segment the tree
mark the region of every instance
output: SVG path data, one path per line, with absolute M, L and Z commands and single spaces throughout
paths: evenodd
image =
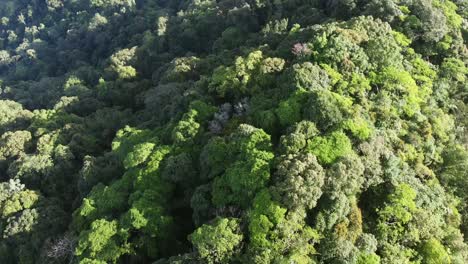
M 124 49 L 120 50 L 113 54 L 110 58 L 110 66 L 107 70 L 115 74 L 118 79 L 130 79 L 136 77 L 136 69 L 132 66 L 135 62 L 136 47 L 129 49 Z M 129 0 L 132 1 L 134 0 Z
M 301 64 L 294 64 L 287 72 L 288 87 L 291 84 L 294 92 L 298 90 L 303 91 L 310 91 L 325 90 L 329 88 L 331 84 L 330 78 L 326 71 L 318 65 L 313 64 L 309 62 L 306 62 Z
M 438 175 L 439 178 L 443 186 L 452 190 L 452 191 L 465 202 L 468 198 L 464 190 L 467 188 L 468 182 L 465 176 L 468 165 L 468 153 L 465 148 L 459 145 L 447 147 L 443 155 L 444 162 Z M 461 228 L 463 233 L 468 235 L 468 224 L 464 218 Z M 461 210 L 465 211 L 468 209 L 466 206 L 462 206 Z
M 357 155 L 348 155 L 341 158 L 335 163 L 333 164 L 327 172 L 326 182 L 325 186 L 327 191 L 332 198 L 333 199 L 341 194 L 345 194 L 348 196 L 352 196 L 357 194 L 361 189 L 364 179 L 363 175 L 364 173 L 364 167 L 360 159 Z
M 2 68 L 9 65 L 9 64 L 13 62 L 13 57 L 12 59 L 10 53 L 6 50 L 0 50 L 0 67 L 2 67 Z
M 161 82 L 165 83 L 176 82 L 182 82 L 195 79 L 198 77 L 197 69 L 199 66 L 200 59 L 191 55 L 190 57 L 185 57 L 177 58 L 170 63 L 169 67 L 163 74 L 161 78 Z
M 240 233 L 239 219 L 216 218 L 211 225 L 204 224 L 191 234 L 189 238 L 201 260 L 205 261 L 207 263 L 226 263 L 232 261 L 240 250 L 239 246 L 244 236 Z
M 198 133 L 200 128 L 200 124 L 196 121 L 196 117 L 199 113 L 195 110 L 191 110 L 183 116 L 174 129 L 172 133 L 172 140 L 177 144 L 189 143 L 194 142 L 194 138 Z
M 250 246 L 254 249 L 259 248 L 257 249 L 277 250 L 273 247 L 274 241 L 269 239 L 272 235 L 276 226 L 283 221 L 287 210 L 281 207 L 277 202 L 273 201 L 271 195 L 268 190 L 263 190 L 258 193 L 253 202 L 252 208 L 249 214 L 249 220 Z
M 309 264 L 316 263 L 468 263 L 468 213 L 467 142 L 467 78 L 468 2 L 464 0 L 175 0 L 0 0 L 0 236 L 0 263 L 151 263 L 164 264 L 197 263 Z
M 442 39 L 448 31 L 447 23 L 447 19 L 441 10 L 432 5 L 432 1 L 422 0 L 418 0 L 413 3 L 412 7 L 412 11 L 418 16 L 419 22 L 414 24 L 418 26 L 414 30 L 416 34 L 416 37 L 421 37 L 424 41 L 431 42 L 436 42 Z
M 90 0 L 89 3 L 92 7 L 99 8 L 103 8 L 107 9 L 114 10 L 118 8 L 125 8 L 125 7 L 130 9 L 135 8 L 136 4 L 135 0 Z
M 10 131 L 3 134 L 0 138 L 0 160 L 7 158 L 14 158 L 20 155 L 25 153 L 29 146 L 32 136 L 29 131 L 18 131 L 10 132 Z
M 336 131 L 324 137 L 320 136 L 314 138 L 309 142 L 307 147 L 308 151 L 317 156 L 318 160 L 322 163 L 327 165 L 331 164 L 336 161 L 340 157 L 342 157 L 348 154 L 352 153 L 352 146 L 351 142 L 347 136 L 343 132 L 339 131 Z
M 186 184 L 189 185 L 196 180 L 197 175 L 197 171 L 193 163 L 192 158 L 189 154 L 184 152 L 179 154 L 175 156 L 170 156 L 167 160 L 165 166 L 162 171 L 161 177 L 166 180 L 176 183 Z
M 22 105 L 13 101 L 7 100 L 0 100 L 0 132 L 4 132 L 12 129 L 19 128 L 27 126 L 31 119 L 33 115 L 30 111 L 23 109 Z
M 430 239 L 430 240 L 424 242 L 421 246 L 421 250 L 419 251 L 423 259 L 423 262 L 428 264 L 445 263 L 451 263 L 451 261 L 450 257 L 445 248 L 438 240 L 434 239 Z
M 292 133 L 287 135 L 283 135 L 280 140 L 280 146 L 283 153 L 288 154 L 298 153 L 306 147 L 307 143 L 307 139 L 305 135 L 298 133 Z
M 195 226 L 199 226 L 203 223 L 207 222 L 210 219 L 212 219 L 213 212 L 212 211 L 213 206 L 211 201 L 212 199 L 211 195 L 211 191 L 212 187 L 207 184 L 197 187 L 193 193 L 190 201 L 190 205 L 193 211 L 192 217 L 193 223 L 194 221 Z
M 364 253 L 360 253 L 359 255 L 356 263 L 359 264 L 379 264 L 380 262 L 380 258 L 377 254 L 373 253 L 369 254 Z
M 275 112 L 278 117 L 279 122 L 283 127 L 287 127 L 293 124 L 302 120 L 302 106 L 307 98 L 305 92 L 298 91 L 286 100 L 280 102 L 278 107 Z
M 318 127 L 324 130 L 337 125 L 344 121 L 351 114 L 352 100 L 339 94 L 333 92 L 327 91 L 318 91 L 311 94 L 310 98 L 305 106 L 304 113 L 305 117 L 312 121 L 316 123 Z
M 83 195 L 85 195 L 91 191 L 92 187 L 96 185 L 100 182 L 104 184 L 109 184 L 112 179 L 117 175 L 121 174 L 123 170 L 123 165 L 120 160 L 116 154 L 111 152 L 99 157 L 85 156 L 83 159 L 83 165 L 79 172 L 78 186 L 79 192 Z
M 25 185 L 18 180 L 9 180 L 11 181 L 1 183 L 2 195 L 0 200 L 1 204 L 0 206 L 1 210 L 1 214 L 0 215 L 3 220 L 22 210 L 31 208 L 38 202 L 39 198 L 39 194 L 33 191 L 25 189 Z
M 348 18 L 353 12 L 357 5 L 356 1 L 352 0 L 333 0 L 331 1 L 321 1 L 322 4 L 325 5 L 325 10 L 330 13 L 330 15 L 340 18 Z
M 318 205 L 318 209 L 319 211 L 315 218 L 316 226 L 317 230 L 324 232 L 330 232 L 337 223 L 344 221 L 350 212 L 353 198 L 348 197 L 342 193 L 337 194 L 339 195 L 335 195 L 334 199 L 327 195 L 323 195 L 321 200 Z
M 280 148 L 282 153 L 291 154 L 300 152 L 305 149 L 308 143 L 312 138 L 316 136 L 320 133 L 316 126 L 313 122 L 307 120 L 303 120 L 293 126 L 289 129 L 290 134 L 283 135 L 280 139 Z
M 211 179 L 223 173 L 225 169 L 225 164 L 230 161 L 228 158 L 230 154 L 228 145 L 224 139 L 220 137 L 212 137 L 207 143 L 202 150 L 200 156 L 200 162 L 201 178 Z
M 138 129 L 127 126 L 121 129 L 117 132 L 115 137 L 111 144 L 112 150 L 117 155 L 123 160 L 125 159 L 130 152 L 132 152 L 136 145 L 146 142 L 151 142 L 155 143 L 159 141 L 155 134 L 151 130 L 145 129 Z
M 144 163 L 151 153 L 155 146 L 155 144 L 147 142 L 145 142 L 134 146 L 132 151 L 129 153 L 127 155 L 123 162 L 125 168 L 128 169 L 139 165 L 140 164 Z
M 270 136 L 260 129 L 244 124 L 238 127 L 236 131 L 230 135 L 228 149 L 230 151 L 229 158 L 232 163 L 226 167 L 224 174 L 216 178 L 213 183 L 213 189 L 212 193 L 213 199 L 213 203 L 218 206 L 233 204 L 240 206 L 244 208 L 248 207 L 251 201 L 257 192 L 264 187 L 270 176 L 270 163 L 274 156 L 271 150 Z
M 384 136 L 376 135 L 370 139 L 366 142 L 359 145 L 359 154 L 362 155 L 361 161 L 364 166 L 364 176 L 365 180 L 363 184 L 363 188 L 366 189 L 371 186 L 377 185 L 383 182 L 383 174 L 382 161 L 386 159 L 390 155 L 390 151 L 385 144 L 386 140 Z
M 356 263 L 358 256 L 358 251 L 351 241 L 331 236 L 331 238 L 321 243 L 321 247 L 319 251 L 321 255 L 321 260 L 325 262 L 338 263 Z
M 283 59 L 277 58 L 264 58 L 262 51 L 258 50 L 250 53 L 245 57 L 237 57 L 233 66 L 218 66 L 213 72 L 208 88 L 210 92 L 215 92 L 220 98 L 229 97 L 241 98 L 243 96 L 259 91 L 263 85 L 268 84 L 271 75 L 282 71 L 285 63 Z
M 359 237 L 357 241 L 356 240 L 356 245 L 361 251 L 362 252 L 370 254 L 376 252 L 378 242 L 374 235 L 367 233 L 362 233 Z
M 19 158 L 12 163 L 8 169 L 8 174 L 12 178 L 19 179 L 30 187 L 39 188 L 43 179 L 50 173 L 52 169 L 54 164 L 52 158 L 48 155 L 24 155 Z
M 262 201 L 255 199 L 260 203 L 255 203 L 255 208 L 253 214 L 263 212 L 260 220 L 256 220 L 252 219 L 248 229 L 253 235 L 265 237 L 269 243 L 261 245 L 250 243 L 248 250 L 243 259 L 245 262 L 254 263 L 312 263 L 315 259 L 316 250 L 313 245 L 319 241 L 319 233 L 306 224 L 304 219 L 306 214 L 305 210 L 302 209 L 291 211 L 284 215 L 284 219 L 279 218 L 282 212 L 276 208 L 276 203 L 270 203 L 272 202 L 264 192 L 259 195 L 266 195 L 262 198 L 258 197 L 258 199 L 266 199 Z M 261 224 L 264 226 L 255 226 Z
M 77 247 L 75 250 L 75 254 L 79 257 L 83 259 L 102 261 L 109 261 L 114 262 L 123 254 L 128 252 L 128 249 L 120 248 L 118 240 L 119 238 L 118 225 L 117 221 L 108 221 L 104 219 L 100 219 L 92 222 L 90 229 L 81 233 L 79 239 Z
M 415 190 L 405 183 L 396 186 L 392 193 L 389 194 L 388 201 L 385 206 L 377 211 L 379 216 L 377 225 L 377 229 L 380 239 L 394 243 L 403 238 L 406 230 L 406 226 L 412 219 L 414 214 L 417 210 L 415 202 L 416 194 Z
M 290 155 L 281 157 L 278 163 L 276 172 L 273 178 L 276 184 L 273 188 L 273 192 L 279 195 L 281 203 L 286 207 L 290 209 L 303 208 L 310 209 L 314 208 L 322 193 L 322 187 L 324 183 L 325 173 L 323 169 L 319 164 L 315 156 L 308 153 L 306 154 L 302 154 Z
M 402 107 L 402 111 L 399 111 L 411 117 L 417 113 L 420 109 L 420 104 L 423 100 L 422 95 L 415 80 L 409 72 L 392 67 L 387 67 L 389 68 L 384 69 L 380 76 L 377 76 L 375 83 L 381 85 L 383 85 L 382 88 L 389 92 L 390 95 L 399 94 L 397 95 L 403 94 L 400 99 L 395 98 L 394 100 L 398 102 Z
M 453 80 L 457 82 L 463 82 L 466 80 L 466 76 L 468 73 L 468 69 L 462 61 L 454 58 L 446 58 L 443 62 L 441 66 L 441 71 L 440 73 L 442 77 L 447 78 Z
M 367 14 L 382 18 L 384 20 L 390 22 L 397 18 L 403 14 L 396 2 L 392 0 L 386 0 L 382 1 L 376 0 L 372 0 L 364 6 L 365 10 L 364 13 Z
M 102 27 L 108 24 L 108 19 L 104 16 L 103 16 L 99 13 L 95 13 L 94 17 L 93 17 L 89 23 L 88 28 L 90 31 L 94 31 L 99 29 L 99 27 Z
M 161 123 L 169 121 L 172 117 L 176 116 L 181 112 L 185 105 L 184 92 L 187 88 L 185 84 L 177 83 L 168 83 L 159 85 L 149 90 L 144 93 L 144 101 L 146 109 L 145 113 L 149 114 L 157 123 Z
M 43 246 L 43 242 L 49 237 L 53 237 L 63 232 L 66 227 L 65 212 L 62 210 L 60 202 L 54 199 L 48 200 L 38 192 L 28 189 L 18 180 L 11 180 L 9 181 L 0 183 L 0 230 L 2 237 L 2 241 L 0 244 L 1 252 L 6 254 L 0 256 L 0 260 L 9 263 L 33 263 L 37 258 Z

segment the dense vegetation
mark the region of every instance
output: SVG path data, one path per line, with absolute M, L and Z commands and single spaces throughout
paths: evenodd
M 0 263 L 79 263 L 84 264 L 129 263 L 175 264 L 180 263 L 262 263 L 459 264 L 468 263 L 468 165 L 468 47 L 468 0 L 53 0 L 0 0 Z

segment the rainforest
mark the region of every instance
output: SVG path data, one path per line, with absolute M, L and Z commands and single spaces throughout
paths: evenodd
M 468 32 L 468 0 L 0 0 L 0 264 L 393 264 L 468 264 Z

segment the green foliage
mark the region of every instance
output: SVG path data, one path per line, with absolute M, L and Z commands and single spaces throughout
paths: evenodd
M 237 1 L 47 0 L 43 1 L 3 0 L 0 5 L 0 264 L 65 263 L 251 263 L 256 264 L 311 263 L 468 263 L 468 224 L 467 135 L 467 76 L 468 2 L 461 0 L 429 0 Z
M 41 244 L 46 237 L 57 235 L 65 229 L 64 220 L 65 214 L 59 206 L 58 201 L 52 201 L 56 204 L 49 203 L 39 192 L 27 189 L 19 180 L 11 180 L 0 184 L 0 225 L 1 239 L 0 246 L 2 253 L 1 260 L 7 263 L 33 263 L 35 254 L 37 254 L 37 246 Z
M 191 102 L 189 108 L 194 110 L 195 112 L 196 110 L 196 120 L 201 123 L 203 123 L 209 120 L 217 110 L 216 107 L 213 106 L 202 101 L 197 100 Z
M 358 117 L 357 118 L 351 119 L 344 121 L 344 128 L 350 131 L 352 135 L 361 140 L 364 140 L 368 139 L 372 136 L 373 130 L 371 126 L 370 128 L 369 122 L 368 122 L 362 118 Z
M 190 110 L 188 113 L 184 114 L 183 118 L 182 118 L 174 128 L 174 129 L 172 133 L 172 138 L 175 144 L 181 144 L 189 142 L 193 142 L 194 138 L 197 134 L 199 132 L 200 124 L 196 121 L 196 117 L 199 113 L 195 110 Z
M 457 59 L 453 58 L 446 58 L 441 66 L 441 75 L 445 78 L 453 79 L 454 80 L 459 82 L 463 82 L 466 80 L 466 76 L 468 73 L 468 69 L 465 64 L 461 61 Z
M 30 131 L 20 131 L 10 132 L 10 131 L 3 134 L 0 138 L 0 160 L 8 158 L 16 157 L 20 155 L 25 153 L 32 138 Z
M 135 147 L 137 145 L 144 142 L 149 141 L 157 142 L 157 138 L 155 136 L 152 131 L 146 130 L 141 130 L 134 128 L 128 127 L 119 130 L 116 135 L 112 143 L 112 150 L 115 152 L 124 160 L 127 156 Z M 144 146 L 144 144 L 140 146 Z
M 411 40 L 406 36 L 404 34 L 397 31 L 393 31 L 393 35 L 395 39 L 396 42 L 400 45 L 406 47 L 410 45 L 411 44 Z
M 280 103 L 276 111 L 276 116 L 277 114 L 281 126 L 286 127 L 291 125 L 302 120 L 302 106 L 306 98 L 306 94 L 302 92 L 295 92 L 291 97 L 284 101 L 280 102 Z
M 451 1 L 444 1 L 436 0 L 432 2 L 434 6 L 443 10 L 444 15 L 446 16 L 448 25 L 452 28 L 456 29 L 461 27 L 463 18 L 456 12 L 457 8 L 457 6 Z
M 135 5 L 135 1 L 133 0 L 91 0 L 90 3 L 91 6 L 96 7 L 108 8 L 119 7 L 131 7 Z
M 39 198 L 38 194 L 33 191 L 27 190 L 15 194 L 7 200 L 5 202 L 2 209 L 2 217 L 6 218 L 19 211 L 24 209 L 28 209 L 32 207 L 38 200 Z
M 307 139 L 304 134 L 296 133 L 290 133 L 292 134 L 282 136 L 280 140 L 281 140 L 281 144 L 282 152 L 287 153 L 295 153 L 299 152 L 304 149 L 307 145 Z
M 9 182 L 5 182 L 1 184 L 2 194 L 0 201 L 0 216 L 2 219 L 6 219 L 23 210 L 32 208 L 38 201 L 40 197 L 38 193 L 34 191 L 24 189 L 25 186 L 21 184 L 19 180 L 10 180 Z
M 136 145 L 130 153 L 129 152 L 127 156 L 124 160 L 123 163 L 126 169 L 128 169 L 136 166 L 146 161 L 146 160 L 151 153 L 155 146 L 155 144 L 151 143 L 143 143 Z
M 13 129 L 19 127 L 26 126 L 33 116 L 31 112 L 27 110 L 23 109 L 22 105 L 13 101 L 7 100 L 0 100 L 0 131 L 3 132 L 6 130 Z
M 289 80 L 289 85 L 295 89 L 293 90 L 311 91 L 326 89 L 330 86 L 331 81 L 327 71 L 328 68 L 323 69 L 319 66 L 313 64 L 309 62 L 306 62 L 302 64 L 296 64 L 292 66 L 292 68 L 288 74 Z
M 413 214 L 417 211 L 416 202 L 415 204 L 416 191 L 406 184 L 401 184 L 396 186 L 394 191 L 388 196 L 388 203 L 382 209 L 378 210 L 379 219 L 377 228 L 382 239 L 388 240 L 392 243 L 404 238 L 405 226 L 413 218 Z
M 169 157 L 166 162 L 165 167 L 162 172 L 161 176 L 166 180 L 176 183 L 188 184 L 194 181 L 197 176 L 197 172 L 194 169 L 194 165 L 191 156 L 187 153 L 182 153 L 177 155 Z
M 8 174 L 12 176 L 12 178 L 17 178 L 31 186 L 39 187 L 42 180 L 49 175 L 53 167 L 53 161 L 51 157 L 47 155 L 24 155 L 11 164 L 8 170 Z
M 281 72 L 284 66 L 284 60 L 279 58 L 264 58 L 262 51 L 257 50 L 250 53 L 245 57 L 237 57 L 233 66 L 218 66 L 213 72 L 208 88 L 210 92 L 214 92 L 220 97 L 225 97 L 234 96 L 238 97 L 249 94 L 252 94 L 260 89 L 259 85 L 266 83 L 271 76 L 269 75 L 279 72 Z
M 428 264 L 443 263 L 451 263 L 450 257 L 443 245 L 437 240 L 435 239 L 430 239 L 422 244 L 421 249 L 421 255 L 423 259 L 423 262 Z
M 350 140 L 344 133 L 339 131 L 335 131 L 329 135 L 322 137 L 315 137 L 309 142 L 307 147 L 308 151 L 315 155 L 321 163 L 327 164 L 331 164 L 337 160 L 337 159 L 346 155 L 352 153 L 352 145 Z
M 169 152 L 167 147 L 153 147 L 149 154 L 138 167 L 129 168 L 122 178 L 114 182 L 109 186 L 98 184 L 84 200 L 82 206 L 74 213 L 74 228 L 81 230 L 79 242 L 83 244 L 78 246 L 76 254 L 82 259 L 89 258 L 107 261 L 115 261 L 122 255 L 130 252 L 131 246 L 123 243 L 130 235 L 130 231 L 139 233 L 143 238 L 148 237 L 148 243 L 152 239 L 161 239 L 166 236 L 165 232 L 172 223 L 171 217 L 167 216 L 166 210 L 164 206 L 169 198 L 172 189 L 170 185 L 162 180 L 159 171 L 160 163 Z M 101 241 L 94 242 L 101 232 L 109 232 L 108 237 Z M 152 253 L 156 249 L 141 247 Z M 117 215 L 117 219 L 110 221 L 104 220 L 104 218 L 115 218 Z M 102 246 L 94 246 L 95 242 Z
M 228 145 L 224 139 L 219 137 L 212 137 L 209 141 L 204 147 L 200 155 L 200 159 L 201 177 L 207 178 L 211 179 L 220 174 L 224 171 L 226 162 L 229 154 L 230 154 L 228 147 Z
M 197 70 L 199 66 L 200 60 L 199 58 L 192 56 L 186 57 L 177 58 L 172 62 L 167 70 L 162 77 L 162 81 L 167 83 L 174 82 L 180 82 L 190 80 L 197 77 Z
M 103 261 L 115 262 L 120 256 L 126 252 L 126 249 L 119 247 L 116 240 L 119 235 L 118 232 L 118 224 L 115 220 L 110 222 L 104 219 L 100 219 L 93 222 L 89 231 L 82 232 L 80 235 L 78 244 L 75 250 L 75 254 L 80 257 L 85 257 L 89 259 L 83 262 L 88 262 L 92 259 Z
M 351 114 L 352 110 L 351 108 L 353 103 L 351 99 L 334 92 L 326 91 L 319 91 L 313 93 L 308 101 L 304 106 L 315 106 L 313 107 L 307 107 L 304 109 L 305 117 L 311 120 L 317 124 L 321 128 L 326 129 L 330 127 L 338 125 L 342 122 Z
M 124 49 L 117 52 L 113 54 L 110 58 L 110 65 L 108 70 L 116 74 L 117 78 L 122 79 L 130 79 L 136 77 L 136 69 L 131 65 L 135 62 L 135 58 L 136 47 L 129 49 Z M 132 1 L 134 0 L 129 0 Z
M 333 164 L 327 172 L 328 179 L 327 184 L 327 189 L 329 194 L 332 198 L 336 198 L 342 194 L 346 194 L 348 196 L 352 196 L 357 194 L 360 190 L 364 181 L 363 175 L 364 173 L 364 167 L 359 157 L 351 153 L 341 158 L 335 163 Z
M 383 88 L 391 93 L 403 94 L 402 98 L 399 102 L 399 104 L 405 114 L 409 116 L 413 116 L 420 108 L 420 104 L 422 100 L 419 89 L 416 82 L 412 77 L 410 73 L 396 69 L 397 68 L 386 68 L 376 79 L 376 83 L 383 85 Z
M 371 90 L 370 81 L 369 79 L 368 79 L 363 75 L 355 73 L 352 73 L 351 80 L 342 84 L 339 85 L 340 91 L 344 94 L 348 94 L 358 98 L 362 100 L 363 99 L 365 98 L 367 93 Z
M 270 193 L 266 190 L 263 190 L 258 193 L 253 202 L 253 208 L 249 215 L 250 220 L 249 225 L 250 238 L 251 246 L 255 248 L 257 247 L 262 248 L 272 248 L 272 244 L 273 242 L 270 238 L 274 229 L 274 227 L 284 220 L 285 214 L 287 209 L 283 208 L 277 203 L 272 200 Z
M 239 219 L 216 218 L 210 226 L 206 224 L 198 228 L 195 232 L 190 235 L 190 240 L 201 260 L 202 260 L 206 263 L 225 263 L 230 262 L 240 249 L 239 246 L 244 236 L 240 232 Z
M 270 136 L 260 129 L 248 125 L 242 124 L 238 128 L 229 138 L 228 149 L 230 152 L 228 155 L 233 162 L 225 168 L 225 172 L 214 180 L 213 185 L 213 203 L 218 206 L 232 204 L 240 206 L 244 208 L 248 207 L 252 199 L 258 191 L 263 188 L 270 177 L 270 163 L 273 158 L 271 150 Z
M 319 130 L 316 127 L 315 123 L 305 120 L 303 120 L 291 128 L 291 134 L 284 135 L 280 138 L 280 152 L 289 154 L 292 153 L 297 153 L 305 149 L 310 139 L 319 134 Z
M 276 170 L 274 192 L 281 196 L 280 200 L 283 205 L 288 208 L 304 208 L 311 209 L 315 207 L 318 200 L 322 194 L 322 187 L 324 183 L 325 175 L 323 168 L 318 163 L 316 157 L 311 154 L 300 154 L 298 155 L 290 155 L 281 157 Z
M 267 190 L 264 190 L 255 198 L 254 205 L 250 215 L 249 231 L 251 236 L 251 242 L 246 256 L 246 261 L 254 263 L 266 263 L 270 262 L 287 263 L 291 262 L 304 263 L 311 263 L 314 259 L 315 249 L 312 245 L 317 242 L 319 238 L 318 233 L 304 222 L 305 213 L 303 210 L 291 211 L 285 215 L 286 210 L 281 207 L 271 200 Z
M 380 262 L 380 257 L 377 255 L 373 253 L 371 254 L 361 253 L 358 257 L 357 262 L 355 263 L 360 264 L 379 264 Z

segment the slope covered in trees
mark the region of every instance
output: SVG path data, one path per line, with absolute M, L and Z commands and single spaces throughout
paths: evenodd
M 464 0 L 286 0 L 1 0 L 0 9 L 0 263 L 78 263 L 82 264 L 133 263 L 173 264 L 180 263 L 292 263 L 423 264 L 468 263 L 468 138 L 464 130 L 468 123 L 468 2 Z

